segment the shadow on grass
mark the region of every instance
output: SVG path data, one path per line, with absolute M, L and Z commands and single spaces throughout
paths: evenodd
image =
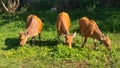
M 81 49 L 81 45 L 77 46 L 76 45 L 74 42 L 72 45 L 73 48 Z
M 57 40 L 41 40 L 40 42 L 37 40 L 34 41 L 36 42 L 32 44 L 31 42 L 33 41 L 31 39 L 28 44 L 31 45 L 35 44 L 33 45 L 37 46 L 41 46 L 39 47 L 46 46 L 50 47 L 57 46 L 58 43 Z
M 3 50 L 8 50 L 14 48 L 12 49 L 17 49 L 19 44 L 19 39 L 15 38 L 7 38 L 5 41 L 6 48 L 3 48 Z

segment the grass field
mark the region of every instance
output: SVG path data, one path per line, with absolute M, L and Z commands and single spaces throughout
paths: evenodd
M 5 13 L 0 14 L 0 68 L 119 68 L 120 66 L 120 21 L 120 12 L 119 10 L 107 9 L 98 9 L 93 11 L 89 11 L 75 10 L 67 12 L 70 14 L 71 21 L 71 25 L 70 32 L 71 33 L 77 32 L 77 36 L 74 39 L 73 45 L 72 49 L 69 49 L 67 45 L 63 43 L 63 38 L 61 38 L 61 43 L 57 43 L 56 27 L 55 26 L 56 19 L 58 12 L 53 12 L 41 10 L 37 11 L 33 11 L 21 12 L 16 13 L 16 15 L 8 15 Z M 112 46 L 112 50 L 110 51 L 108 51 L 104 45 L 100 45 L 98 41 L 98 49 L 96 50 L 93 49 L 93 43 L 92 39 L 89 38 L 84 48 L 80 48 L 82 43 L 81 38 L 81 34 L 79 33 L 79 29 L 78 22 L 79 18 L 83 16 L 86 16 L 95 20 L 103 33 L 106 34 L 108 34 L 111 39 L 112 43 L 111 48 Z M 25 30 L 25 27 L 26 19 L 29 14 L 35 14 L 42 19 L 43 23 L 43 29 L 41 35 L 41 41 L 42 42 L 38 43 L 38 36 L 36 36 L 36 43 L 33 45 L 29 45 L 29 43 L 27 43 L 22 47 L 19 46 L 19 37 L 18 33 Z

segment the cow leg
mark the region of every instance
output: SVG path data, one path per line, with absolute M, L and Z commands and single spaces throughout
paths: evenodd
M 94 50 L 98 49 L 97 48 L 96 43 L 96 39 L 94 39 Z
M 87 37 L 83 36 L 82 37 L 82 46 L 83 48 L 87 40 Z
M 40 32 L 38 35 L 39 39 L 39 43 L 41 40 L 40 34 L 41 36 Z
M 65 43 L 67 43 L 67 40 L 66 42 L 67 38 L 65 35 L 66 34 L 63 34 L 64 42 Z
M 32 37 L 32 44 L 35 43 L 35 37 L 36 36 Z
M 57 34 L 57 40 L 59 44 L 60 42 L 60 36 L 58 32 Z

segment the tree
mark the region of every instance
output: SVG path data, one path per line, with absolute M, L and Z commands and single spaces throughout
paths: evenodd
M 2 1 L 4 0 L 0 0 L 0 2 L 5 10 L 7 12 L 12 13 L 10 12 L 14 13 L 19 6 L 20 2 L 20 0 L 7 0 L 6 4 L 5 1 L 6 0 Z

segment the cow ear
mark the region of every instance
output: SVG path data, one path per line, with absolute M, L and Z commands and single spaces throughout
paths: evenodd
M 66 34 L 62 36 L 65 38 L 67 38 L 68 35 Z
M 105 40 L 105 36 L 102 36 L 101 39 L 101 41 Z
M 101 41 L 103 41 L 103 37 L 101 37 Z
M 76 35 L 76 32 L 72 35 L 73 39 Z
M 21 32 L 17 33 L 20 35 L 23 33 Z
M 66 36 L 65 34 L 62 35 L 64 39 Z
M 110 36 L 106 35 L 104 35 L 108 38 Z
M 24 35 L 27 36 L 28 34 L 28 32 L 25 32 Z

